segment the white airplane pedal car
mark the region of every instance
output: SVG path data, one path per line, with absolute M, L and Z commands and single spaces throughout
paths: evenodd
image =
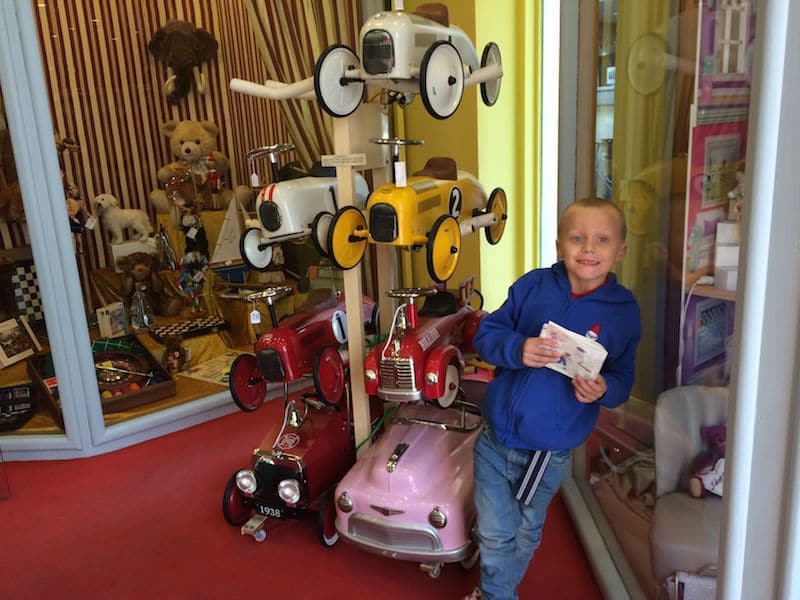
M 492 42 L 486 44 L 479 62 L 476 50 L 464 31 L 449 22 L 447 7 L 440 3 L 422 4 L 415 12 L 396 11 L 380 12 L 366 21 L 360 32 L 361 61 L 353 50 L 341 44 L 332 45 L 321 54 L 316 63 L 313 76 L 291 84 L 269 80 L 263 85 L 235 78 L 230 81 L 230 88 L 234 91 L 274 100 L 293 98 L 317 99 L 324 110 L 334 117 L 346 117 L 357 109 L 362 100 L 365 85 L 375 85 L 387 90 L 404 106 L 419 93 L 428 112 L 437 119 L 449 118 L 458 108 L 465 88 L 480 85 L 481 100 L 488 106 L 493 105 L 499 96 L 502 68 L 499 46 Z

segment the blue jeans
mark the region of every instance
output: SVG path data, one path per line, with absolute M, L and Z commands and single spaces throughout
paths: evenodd
M 554 451 L 532 500 L 527 506 L 516 499 L 515 495 L 528 466 L 533 451 L 508 448 L 499 442 L 487 424 L 476 441 L 474 452 L 474 492 L 477 511 L 477 531 L 480 550 L 480 587 L 483 597 L 488 600 L 516 600 L 518 586 L 540 541 L 548 505 L 556 493 L 569 468 L 570 451 Z

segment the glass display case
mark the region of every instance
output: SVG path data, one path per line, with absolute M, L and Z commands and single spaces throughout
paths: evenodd
M 238 236 L 233 231 L 252 212 L 256 193 L 275 179 L 278 167 L 289 169 L 281 177 L 299 174 L 332 143 L 316 103 L 284 106 L 231 92 L 227 83 L 233 77 L 260 82 L 272 77 L 254 19 L 270 26 L 286 16 L 269 13 L 275 6 L 249 10 L 246 3 L 186 5 L 172 1 L 156 11 L 122 2 L 85 7 L 57 1 L 32 3 L 19 0 L 0 6 L 0 86 L 3 96 L 3 169 L 0 194 L 18 182 L 21 192 L 10 205 L 14 211 L 24 196 L 24 217 L 0 215 L 0 278 L 18 267 L 36 271 L 38 282 L 27 282 L 26 297 L 41 296 L 41 306 L 31 329 L 41 347 L 0 371 L 0 386 L 29 382 L 38 397 L 32 418 L 0 434 L 5 459 L 68 458 L 108 451 L 235 411 L 227 380 L 227 369 L 239 352 L 252 351 L 254 341 L 271 323 L 267 302 L 244 301 L 245 293 L 279 283 L 293 287 L 294 295 L 275 304 L 277 319 L 291 312 L 321 288 L 337 287 L 310 240 L 288 244 L 267 269 L 251 270 L 243 280 L 230 273 L 229 245 L 239 255 Z M 182 73 L 161 44 L 164 36 L 188 36 L 197 68 Z M 353 5 L 339 12 L 335 31 L 320 26 L 319 36 L 352 40 L 359 29 L 360 11 Z M 296 141 L 277 165 L 250 150 Z M 0 326 L 18 314 L 4 282 Z M 0 346 L 19 356 L 8 332 Z M 279 395 L 283 387 L 275 383 L 267 393 Z
M 581 13 L 586 27 L 595 26 L 597 44 L 595 69 L 584 64 L 579 71 L 598 80 L 593 105 L 596 136 L 594 173 L 577 174 L 596 195 L 616 203 L 626 215 L 628 253 L 617 269 L 618 279 L 635 294 L 643 315 L 643 335 L 638 349 L 634 388 L 630 401 L 615 410 L 602 409 L 596 428 L 585 445 L 575 455 L 575 477 L 584 496 L 607 533 L 607 544 L 625 558 L 619 571 L 631 595 L 652 597 L 664 588 L 663 573 L 656 573 L 663 540 L 654 539 L 659 498 L 665 492 L 663 474 L 659 482 L 656 440 L 666 427 L 673 439 L 693 439 L 700 432 L 683 432 L 679 420 L 663 425 L 670 396 L 665 391 L 692 384 L 700 389 L 723 389 L 729 383 L 734 327 L 735 274 L 738 263 L 738 231 L 741 219 L 741 183 L 744 164 L 749 96 L 749 65 L 755 27 L 755 8 L 748 2 L 683 3 L 599 0 L 595 8 Z M 675 455 L 661 458 L 660 464 L 681 460 L 676 445 L 663 444 L 657 451 Z M 711 413 L 700 393 L 685 410 Z M 687 462 L 678 489 L 689 498 Z M 719 514 L 708 526 L 719 535 Z M 723 412 L 714 417 L 723 428 L 727 418 Z M 716 496 L 708 500 L 717 509 L 722 501 Z M 716 540 L 711 558 L 716 563 Z

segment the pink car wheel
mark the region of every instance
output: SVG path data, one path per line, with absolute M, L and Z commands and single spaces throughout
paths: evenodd
M 236 485 L 235 476 L 235 472 L 229 480 L 225 488 L 222 500 L 222 509 L 223 515 L 227 523 L 234 526 L 240 526 L 249 520 L 252 515 L 253 510 L 245 504 L 243 495 Z
M 328 404 L 336 405 L 341 401 L 345 390 L 345 367 L 338 351 L 332 344 L 322 348 L 314 358 L 313 367 L 313 374 L 315 389 L 319 397 Z
M 267 382 L 262 378 L 256 357 L 249 354 L 240 354 L 232 364 L 229 379 L 229 387 L 234 401 L 239 408 L 246 412 L 252 412 L 260 408 L 265 398 Z

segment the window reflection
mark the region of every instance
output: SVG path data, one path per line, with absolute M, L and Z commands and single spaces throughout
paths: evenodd
M 698 468 L 697 455 L 710 449 L 699 427 L 725 427 L 738 256 L 738 232 L 742 201 L 740 183 L 744 169 L 751 60 L 755 20 L 753 3 L 737 0 L 638 2 L 634 0 L 598 0 L 595 24 L 597 30 L 596 69 L 580 69 L 596 77 L 594 190 L 596 194 L 620 205 L 628 222 L 628 253 L 616 272 L 621 282 L 634 292 L 642 310 L 644 331 L 637 358 L 636 382 L 629 402 L 618 410 L 602 410 L 598 424 L 585 447 L 580 473 L 610 524 L 632 571 L 633 584 L 652 597 L 679 563 L 680 548 L 692 548 L 710 564 L 716 564 L 720 497 L 703 489 L 704 499 L 690 498 L 688 474 Z M 696 507 L 714 513 L 706 539 L 690 535 L 681 539 L 674 531 L 692 531 Z M 669 502 L 685 502 L 690 509 L 677 512 L 679 528 L 663 519 Z M 665 484 L 664 467 L 670 463 L 680 474 Z M 703 569 L 689 561 L 681 568 L 696 574 Z

